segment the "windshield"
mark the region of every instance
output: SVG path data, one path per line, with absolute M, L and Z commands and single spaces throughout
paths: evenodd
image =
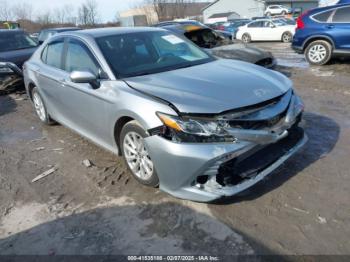
M 11 33 L 13 32 L 5 34 L 0 38 L 0 52 L 16 50 L 29 48 L 36 47 L 37 45 L 36 41 L 34 40 L 28 35 L 24 33 Z
M 119 35 L 113 35 L 95 39 L 103 54 L 114 73 L 117 77 L 122 78 L 149 74 L 163 72 L 196 65 L 209 62 L 214 59 L 189 41 L 181 38 L 175 35 L 165 31 L 153 31 L 149 32 L 132 33 Z

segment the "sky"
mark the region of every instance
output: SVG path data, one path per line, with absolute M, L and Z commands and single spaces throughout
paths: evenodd
M 123 11 L 128 9 L 143 1 L 141 0 L 95 0 L 98 2 L 100 18 L 102 22 L 113 21 L 115 18 L 118 11 Z M 61 7 L 68 4 L 72 6 L 77 7 L 85 1 L 83 0 L 28 0 L 25 2 L 32 4 L 34 11 L 35 16 L 35 12 L 39 12 L 48 9 L 48 10 L 58 8 L 56 7 Z M 7 2 L 11 4 L 15 4 L 23 2 L 25 0 L 7 0 Z M 336 0 L 321 0 L 321 3 L 333 2 Z M 209 2 L 213 0 L 202 0 Z
M 118 11 L 122 11 L 130 8 L 134 6 L 142 0 L 95 0 L 98 3 L 100 19 L 104 22 L 114 20 Z M 26 0 L 28 1 L 20 0 L 6 0 L 9 4 L 13 5 L 24 2 L 31 4 L 33 7 L 35 17 L 35 12 L 39 12 L 48 9 L 54 9 L 58 7 L 61 7 L 68 4 L 72 6 L 77 7 L 85 0 Z

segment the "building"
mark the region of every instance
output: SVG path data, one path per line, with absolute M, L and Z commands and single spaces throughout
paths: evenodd
M 282 5 L 287 7 L 290 8 L 302 11 L 302 12 L 315 8 L 319 6 L 319 1 L 317 0 L 267 0 L 266 1 L 265 0 L 266 6 L 271 5 Z
M 304 11 L 313 8 L 318 7 L 319 3 L 319 0 L 265 0 L 267 1 L 261 0 L 215 0 L 207 6 L 202 10 L 203 14 L 203 19 L 205 23 L 210 23 L 212 16 L 216 14 L 234 12 L 238 14 L 242 18 L 249 18 L 263 16 L 266 6 L 274 4 L 283 5 L 294 8 L 299 8 Z
M 186 1 L 182 3 L 171 3 L 173 2 L 165 3 L 160 3 L 157 11 L 153 4 L 146 5 L 124 11 L 119 13 L 119 20 L 122 26 L 132 26 L 132 24 L 139 25 L 143 24 L 133 22 L 136 17 L 138 21 L 142 21 L 146 24 L 150 25 L 155 24 L 161 21 L 171 20 L 176 19 L 182 18 L 191 19 L 201 18 L 202 14 L 202 9 L 210 3 L 208 2 L 198 2 Z M 147 18 L 145 19 L 140 19 L 142 16 Z
M 220 13 L 214 14 L 208 18 L 207 23 L 212 24 L 212 23 L 221 22 L 225 22 L 229 20 L 236 19 L 240 18 L 240 15 L 235 12 L 228 12 L 224 13 Z

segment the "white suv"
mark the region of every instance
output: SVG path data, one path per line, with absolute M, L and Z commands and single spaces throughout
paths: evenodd
M 285 15 L 291 12 L 290 11 L 288 8 L 287 8 L 281 5 L 270 5 L 272 6 L 268 6 L 265 11 L 265 15 L 267 16 L 276 15 Z

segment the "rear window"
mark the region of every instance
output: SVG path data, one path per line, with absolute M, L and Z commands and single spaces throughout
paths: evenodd
M 346 7 L 344 8 L 340 8 L 338 9 L 333 17 L 333 22 L 346 23 L 350 23 L 350 7 Z
M 321 22 L 327 22 L 330 16 L 334 11 L 335 10 L 332 10 L 324 12 L 314 15 L 313 17 L 316 21 Z
M 23 49 L 36 47 L 37 46 L 37 42 L 31 38 L 31 37 L 26 34 L 22 32 L 15 33 L 11 32 L 6 32 L 2 34 L 1 33 L 0 42 L 0 52 L 10 51 Z

